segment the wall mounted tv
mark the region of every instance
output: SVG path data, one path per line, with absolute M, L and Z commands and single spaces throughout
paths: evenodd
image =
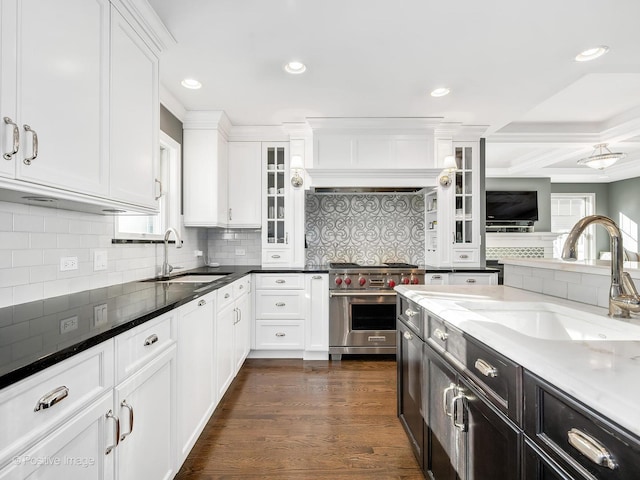
M 531 226 L 533 222 L 538 220 L 538 212 L 537 191 L 486 191 L 486 220 L 488 225 L 506 223 L 525 222 Z

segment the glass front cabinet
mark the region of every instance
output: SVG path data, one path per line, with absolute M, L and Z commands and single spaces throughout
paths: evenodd
M 291 254 L 289 247 L 290 216 L 289 193 L 290 186 L 289 177 L 289 150 L 287 142 L 272 142 L 263 144 L 263 200 L 262 254 L 262 263 L 266 265 L 283 265 L 289 263 Z
M 426 263 L 437 266 L 450 266 L 469 267 L 480 266 L 480 201 L 481 197 L 479 167 L 479 142 L 459 142 L 454 141 L 452 147 L 457 169 L 451 175 L 451 184 L 447 186 L 439 185 L 425 196 L 425 237 Z

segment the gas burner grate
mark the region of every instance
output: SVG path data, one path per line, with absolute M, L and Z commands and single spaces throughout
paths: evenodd
M 360 265 L 356 263 L 348 262 L 330 262 L 330 268 L 351 268 L 360 267 Z
M 405 263 L 399 263 L 387 262 L 382 265 L 384 265 L 391 268 L 417 268 L 417 265 Z

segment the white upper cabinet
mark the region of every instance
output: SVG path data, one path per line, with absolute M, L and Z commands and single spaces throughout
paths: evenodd
M 120 15 L 116 10 L 112 8 L 111 39 L 110 145 L 110 196 L 114 199 L 124 202 L 156 209 L 158 189 L 156 180 L 159 157 L 159 81 L 158 60 L 156 56 L 133 29 Z
M 228 142 L 228 226 L 238 228 L 261 228 L 261 160 L 262 152 L 261 142 Z
M 10 118 L 16 125 L 19 137 L 18 150 L 9 160 L 3 160 L 3 174 L 31 182 L 96 195 L 106 195 L 108 188 L 108 80 L 109 22 L 110 3 L 106 0 L 22 0 L 2 2 L 2 116 Z M 12 152 L 13 125 L 3 122 L 3 154 Z

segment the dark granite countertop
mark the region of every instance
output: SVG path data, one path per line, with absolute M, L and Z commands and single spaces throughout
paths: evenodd
M 3 388 L 169 311 L 220 288 L 250 273 L 325 273 L 329 270 L 323 266 L 311 266 L 303 268 L 279 268 L 255 266 L 221 266 L 217 267 L 202 267 L 178 273 L 174 276 L 185 274 L 225 274 L 225 277 L 210 283 L 157 283 L 152 280 L 131 282 L 0 308 L 0 388 Z M 107 304 L 107 317 L 97 326 L 94 319 L 94 307 Z M 61 334 L 61 321 L 77 317 L 77 328 Z

